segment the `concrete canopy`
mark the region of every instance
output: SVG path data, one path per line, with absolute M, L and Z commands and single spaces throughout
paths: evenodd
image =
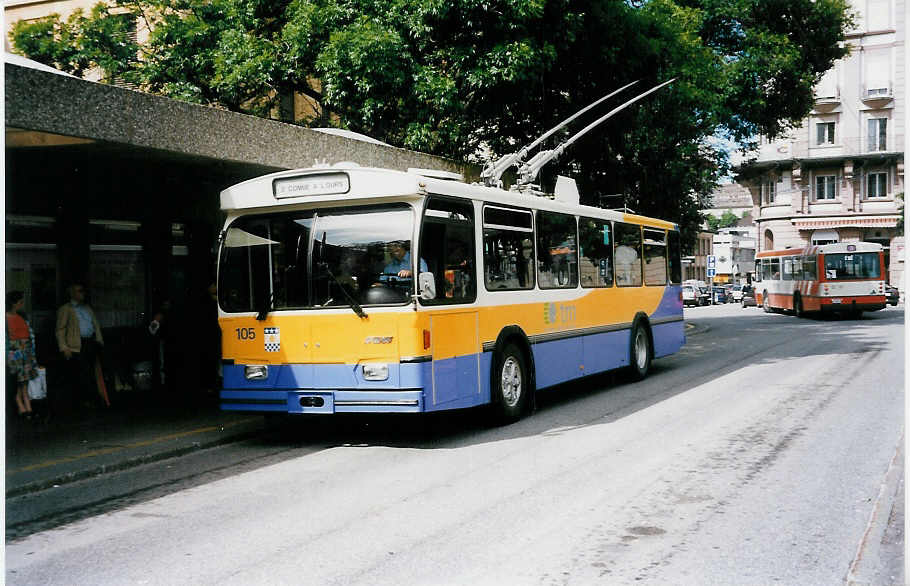
M 226 173 L 228 177 L 246 178 L 276 170 L 310 166 L 315 162 L 352 161 L 361 165 L 404 170 L 409 167 L 432 168 L 473 175 L 465 166 L 442 158 L 312 130 L 297 126 L 169 99 L 108 85 L 91 82 L 54 72 L 43 66 L 35 67 L 9 55 L 5 70 L 5 117 L 8 155 L 10 150 L 66 147 L 104 157 L 125 157 L 160 161 L 165 164 L 176 161 L 213 167 L 213 174 Z

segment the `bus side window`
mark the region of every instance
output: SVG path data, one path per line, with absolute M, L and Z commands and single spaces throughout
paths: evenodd
M 421 301 L 426 304 L 471 303 L 476 299 L 476 283 L 473 208 L 473 204 L 440 198 L 431 198 L 427 204 L 421 229 L 420 256 L 426 261 L 428 270 L 433 274 L 436 287 L 436 299 Z
M 805 280 L 817 280 L 817 257 L 813 256 L 808 257 L 803 257 L 803 274 Z
M 644 228 L 644 265 L 645 271 L 644 275 L 645 285 L 651 285 L 662 286 L 667 284 L 667 260 L 666 231 Z
M 544 211 L 537 211 L 537 275 L 538 283 L 541 288 L 567 288 L 576 287 L 578 283 L 578 266 L 576 238 L 576 221 L 574 216 Z
M 774 258 L 769 260 L 769 279 L 774 280 L 781 280 L 781 275 L 780 258 Z
M 608 287 L 613 285 L 613 260 L 612 225 L 608 220 L 588 218 L 579 218 L 579 239 L 580 247 L 579 270 L 582 287 Z
M 669 268 L 669 279 L 671 284 L 678 284 L 682 282 L 681 251 L 680 232 L 672 230 L 667 233 L 668 239 L 668 244 L 667 248 Z
M 491 291 L 523 289 L 534 289 L 534 246 L 532 213 L 528 210 L 487 206 L 483 209 L 483 244 L 484 264 L 483 271 L 486 288 Z
M 618 286 L 642 286 L 642 256 L 641 252 L 642 242 L 641 229 L 639 225 L 620 223 L 614 223 L 615 237 L 614 255 L 616 267 L 616 282 Z

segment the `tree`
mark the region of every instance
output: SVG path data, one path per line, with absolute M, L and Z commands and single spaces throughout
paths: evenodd
M 713 232 L 717 232 L 721 228 L 725 228 L 735 226 L 741 218 L 731 211 L 727 210 L 719 217 L 709 215 L 706 217 L 706 221 L 710 230 Z
M 850 23 L 845 0 L 236 0 L 113 0 L 113 6 L 62 21 L 59 17 L 16 23 L 10 36 L 15 49 L 33 59 L 79 74 L 94 66 L 158 94 L 262 116 L 278 116 L 280 99 L 293 93 L 307 95 L 322 107 L 322 115 L 305 123 L 322 126 L 332 123 L 399 146 L 463 160 L 475 160 L 481 148 L 500 155 L 527 143 L 560 120 L 616 88 L 638 78 L 638 92 L 674 76 L 677 82 L 625 111 L 578 142 L 564 158 L 547 168 L 540 181 L 552 184 L 557 173 L 577 176 L 585 203 L 619 205 L 677 222 L 684 231 L 684 248 L 692 249 L 710 195 L 728 168 L 727 154 L 710 140 L 720 132 L 742 142 L 759 132 L 773 137 L 809 114 L 814 83 L 846 50 L 840 44 Z M 142 47 L 115 40 L 111 20 L 135 17 L 152 31 Z

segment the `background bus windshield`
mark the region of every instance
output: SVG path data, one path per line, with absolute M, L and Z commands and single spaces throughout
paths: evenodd
M 879 254 L 875 252 L 863 253 L 825 254 L 825 276 L 827 280 L 880 278 Z
M 402 303 L 408 300 L 408 292 L 413 288 L 412 279 L 383 275 L 392 267 L 402 266 L 410 262 L 410 236 L 413 230 L 413 214 L 409 207 L 401 205 L 244 216 L 234 221 L 225 233 L 219 268 L 219 300 L 223 309 L 229 312 L 350 305 L 350 298 L 362 304 Z

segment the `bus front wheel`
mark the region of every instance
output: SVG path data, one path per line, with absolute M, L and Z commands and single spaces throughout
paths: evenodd
M 633 328 L 630 346 L 630 369 L 635 380 L 641 380 L 645 378 L 649 370 L 652 357 L 650 338 L 647 328 L 641 322 L 637 322 Z
M 510 423 L 519 420 L 526 410 L 531 390 L 528 372 L 523 354 L 516 345 L 510 343 L 505 346 L 499 356 L 494 376 L 495 405 L 497 418 L 504 423 Z

